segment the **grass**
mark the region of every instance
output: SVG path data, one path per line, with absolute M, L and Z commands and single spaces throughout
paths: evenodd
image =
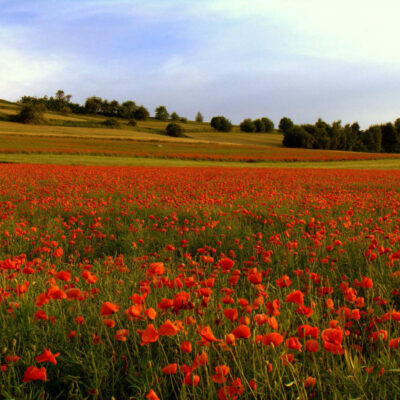
M 251 168 L 302 168 L 335 169 L 370 169 L 395 170 L 400 169 L 400 159 L 361 160 L 351 161 L 305 162 L 260 162 L 254 163 L 223 161 L 204 161 L 172 159 L 114 156 L 82 155 L 74 154 L 38 154 L 32 153 L 28 154 L 18 153 L 12 154 L 0 154 L 0 163 L 46 164 L 58 165 L 107 166 L 146 166 L 169 167 L 228 167 Z

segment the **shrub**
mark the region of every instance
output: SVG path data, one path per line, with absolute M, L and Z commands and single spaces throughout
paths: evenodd
M 39 103 L 33 104 L 34 103 L 24 106 L 20 112 L 16 117 L 16 121 L 22 123 L 27 124 L 42 125 L 48 123 L 44 116 L 44 112 L 46 111 L 46 107 L 42 104 Z
M 182 117 L 179 119 L 181 121 L 179 122 L 186 123 L 189 121 L 186 119 L 188 118 Z
M 265 125 L 263 121 L 260 119 L 256 119 L 258 120 L 254 120 L 253 122 L 256 128 L 256 132 L 262 133 L 265 132 Z
M 244 132 L 256 132 L 256 126 L 254 122 L 251 119 L 247 118 L 240 124 L 240 130 Z
M 312 148 L 313 144 L 313 138 L 305 129 L 300 126 L 295 125 L 284 132 L 283 145 L 287 147 L 300 148 Z
M 128 121 L 128 125 L 133 127 L 137 126 L 137 121 L 135 119 L 131 119 Z
M 227 132 L 231 131 L 232 127 L 233 127 L 230 121 L 226 118 L 222 116 L 216 116 L 212 118 L 210 124 L 213 128 L 219 131 L 226 132 Z
M 273 121 L 268 118 L 264 117 L 263 116 L 262 121 L 263 123 L 265 128 L 265 132 L 269 133 L 274 131 L 275 126 L 274 125 Z
M 134 119 L 139 120 L 145 120 L 149 117 L 149 113 L 148 110 L 143 106 L 141 106 L 137 108 L 134 113 Z
M 175 137 L 185 137 L 184 131 L 183 127 L 178 124 L 174 123 L 169 123 L 171 124 L 168 124 L 165 131 L 168 136 Z
M 112 118 L 107 118 L 103 123 L 106 127 L 114 129 L 119 128 L 121 126 L 119 122 L 116 118 L 110 117 Z

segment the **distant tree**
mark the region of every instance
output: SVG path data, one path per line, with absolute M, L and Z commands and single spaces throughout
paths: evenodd
M 210 124 L 214 129 L 219 130 L 217 131 L 227 132 L 231 131 L 232 127 L 233 127 L 231 123 L 228 119 L 223 116 L 216 116 L 212 118 Z
M 68 94 L 69 95 L 65 95 L 65 92 L 62 90 L 58 90 L 55 95 L 56 100 L 57 100 L 64 103 L 69 103 L 72 97 L 72 95 Z
M 107 118 L 103 123 L 106 127 L 114 129 L 120 128 L 120 126 L 121 126 L 119 122 L 116 118 L 112 117 L 111 118 Z
M 184 130 L 182 126 L 178 124 L 174 123 L 169 123 L 171 124 L 168 124 L 165 131 L 168 136 L 177 137 L 185 137 Z
M 180 117 L 179 116 L 176 112 L 172 112 L 170 116 L 170 119 L 173 121 L 179 121 Z
M 274 131 L 275 127 L 273 121 L 268 118 L 264 117 L 262 119 L 263 124 L 264 122 L 265 132 L 269 133 Z
M 288 117 L 284 117 L 280 120 L 279 125 L 279 131 L 283 133 L 287 131 L 289 129 L 293 127 L 294 125 L 293 121 L 289 118 Z
M 398 134 L 400 135 L 400 118 L 399 118 L 395 120 L 394 125 L 396 129 Z
M 134 117 L 137 120 L 146 120 L 148 117 L 149 119 L 149 113 L 147 109 L 143 106 L 141 105 L 135 110 Z
M 288 129 L 284 132 L 283 145 L 287 147 L 298 148 L 312 148 L 313 144 L 313 137 L 301 126 L 294 125 L 294 126 Z
M 125 101 L 125 102 L 121 104 L 119 108 L 118 113 L 121 118 L 128 119 L 132 119 L 134 116 L 135 112 L 137 109 L 136 103 L 133 101 Z
M 262 119 L 257 119 L 253 121 L 253 122 L 256 128 L 256 132 L 261 133 L 265 132 L 265 125 Z
M 256 126 L 252 120 L 248 118 L 244 120 L 243 120 L 240 125 L 240 130 L 244 132 L 256 132 Z
M 195 120 L 196 122 L 201 123 L 204 121 L 203 115 L 199 112 L 196 115 Z
M 15 119 L 16 121 L 21 123 L 26 124 L 42 125 L 48 123 L 44 116 L 46 108 L 43 104 L 38 103 L 36 104 L 29 104 L 25 105 Z
M 330 125 L 325 122 L 320 118 L 319 118 L 315 125 L 304 125 L 305 129 L 312 135 L 313 139 L 313 148 L 318 149 L 330 149 L 330 136 L 329 134 L 331 129 Z M 311 130 L 307 129 L 311 126 Z
M 400 148 L 400 134 L 397 128 L 395 126 L 399 124 L 393 125 L 392 123 L 388 123 L 383 125 L 382 125 L 381 129 L 382 135 L 382 148 L 384 152 L 390 153 L 399 152 Z
M 380 126 L 378 125 L 373 125 L 375 126 L 370 126 L 366 131 L 362 133 L 362 140 L 366 151 L 371 152 L 377 153 L 381 152 L 382 138 L 382 131 Z
M 183 123 L 187 123 L 188 122 L 187 118 L 183 117 L 181 117 L 180 116 L 179 121 Z
M 161 121 L 167 121 L 169 117 L 169 114 L 165 106 L 160 106 L 155 109 L 155 118 Z
M 85 109 L 86 113 L 91 114 L 96 114 L 100 113 L 102 109 L 103 101 L 100 97 L 93 96 L 88 98 L 87 98 L 85 102 Z

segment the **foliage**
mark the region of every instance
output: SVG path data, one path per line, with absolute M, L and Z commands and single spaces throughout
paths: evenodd
M 196 122 L 201 123 L 204 121 L 203 115 L 199 112 L 196 115 L 195 120 Z
M 244 120 L 243 120 L 240 125 L 240 130 L 244 132 L 255 132 L 256 130 L 256 126 L 254 122 L 250 119 L 249 118 Z
M 232 127 L 233 127 L 231 122 L 226 118 L 223 116 L 216 116 L 212 118 L 210 123 L 211 127 L 218 131 L 224 132 L 228 132 L 231 131 Z
M 175 137 L 183 137 L 187 136 L 183 133 L 185 132 L 182 126 L 178 124 L 174 123 L 169 123 L 171 124 L 168 124 L 165 131 L 168 136 Z
M 24 106 L 23 107 L 20 112 L 16 117 L 16 121 L 25 124 L 42 125 L 48 123 L 44 116 L 46 108 L 43 104 L 39 103 L 32 103 Z
M 294 126 L 294 125 L 293 121 L 289 118 L 288 117 L 284 117 L 280 120 L 279 125 L 279 131 L 283 133 L 285 132 Z
M 170 116 L 170 119 L 173 121 L 179 121 L 180 117 L 179 116 L 176 112 L 172 112 Z
M 137 120 L 141 120 L 139 121 L 145 120 L 150 117 L 148 116 L 150 115 L 147 109 L 142 105 L 136 109 L 136 110 L 134 114 L 134 118 Z
M 165 106 L 160 106 L 155 109 L 155 118 L 161 121 L 167 121 L 169 117 L 169 114 Z
M 107 118 L 103 123 L 106 127 L 114 129 L 117 129 L 121 127 L 121 125 L 117 119 L 112 117 L 111 118 Z
M 313 144 L 313 138 L 311 134 L 307 130 L 300 126 L 293 126 L 284 132 L 283 145 L 289 147 L 300 148 L 298 147 L 305 148 L 312 148 Z

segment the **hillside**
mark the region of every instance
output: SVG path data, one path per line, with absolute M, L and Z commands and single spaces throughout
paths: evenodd
M 65 115 L 48 111 L 45 116 L 50 125 L 26 125 L 9 121 L 10 117 L 17 114 L 21 107 L 17 104 L 0 100 L 0 154 L 50 154 L 153 158 L 206 161 L 241 162 L 290 162 L 363 160 L 389 158 L 394 159 L 400 157 L 392 154 L 383 154 L 286 148 L 282 146 L 282 135 L 278 133 L 243 133 L 236 125 L 230 133 L 218 132 L 211 128 L 209 124 L 190 121 L 181 124 L 185 130 L 186 138 L 173 138 L 165 135 L 165 128 L 168 123 L 151 118 L 145 121 L 138 121 L 135 127 L 129 126 L 126 120 L 119 119 L 120 129 L 106 128 L 103 124 L 106 118 L 101 116 L 69 114 Z

